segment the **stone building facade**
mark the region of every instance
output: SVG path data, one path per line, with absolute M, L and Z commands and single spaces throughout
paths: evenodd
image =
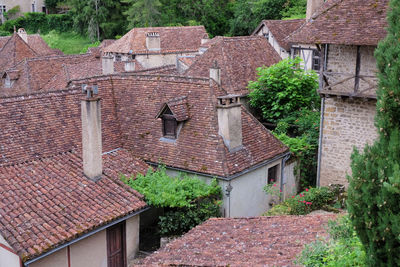
M 308 4 L 316 5 L 310 19 L 300 30 L 289 38 L 293 48 L 297 44 L 308 44 L 313 45 L 319 50 L 321 57 L 319 92 L 321 96 L 321 116 L 317 184 L 323 186 L 331 184 L 348 184 L 347 175 L 351 175 L 351 155 L 355 147 L 361 150 L 368 144 L 372 144 L 378 135 L 374 122 L 376 111 L 377 70 L 374 55 L 378 42 L 386 36 L 386 12 L 388 4 L 387 0 L 377 2 L 372 0 L 363 1 L 359 0 L 331 1 L 326 2 L 309 0 Z

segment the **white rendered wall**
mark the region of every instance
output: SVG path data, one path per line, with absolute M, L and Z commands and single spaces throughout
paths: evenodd
M 19 256 L 4 248 L 0 246 L 0 267 L 20 267 L 20 260 Z M 1 244 L 13 250 L 6 240 L 0 235 L 0 244 Z

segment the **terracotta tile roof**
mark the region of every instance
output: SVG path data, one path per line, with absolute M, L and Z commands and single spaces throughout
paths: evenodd
M 119 180 L 119 172 L 130 174 L 139 172 L 144 173 L 147 169 L 147 165 L 132 157 L 125 151 L 118 151 L 104 156 L 104 175 L 97 183 L 86 178 L 83 174 L 80 153 L 68 152 L 20 164 L 0 167 L 0 233 L 24 261 L 26 261 L 112 221 L 144 208 L 146 204 L 139 193 L 122 184 Z
M 43 56 L 61 55 L 60 54 L 61 51 L 50 48 L 44 40 L 37 34 L 27 35 L 28 44 L 15 32 L 12 36 L 0 37 L 0 72 L 1 72 L 9 68 L 13 67 L 20 62 L 25 59 Z
M 81 147 L 81 126 L 80 109 L 81 89 L 77 89 L 18 96 L 14 97 L 0 98 L 0 166 L 10 165 L 27 161 L 34 159 L 46 157 L 59 153 L 76 149 Z M 121 134 L 119 124 L 115 116 L 115 112 L 114 103 L 110 100 L 106 101 L 102 100 L 102 124 L 103 152 L 110 151 L 122 146 L 120 138 Z M 104 99 L 112 99 L 111 90 L 101 94 Z
M 168 65 L 164 66 L 151 68 L 148 68 L 146 69 L 142 67 L 136 71 L 135 72 L 135 73 L 140 74 L 153 74 L 172 75 L 179 75 L 179 74 L 177 70 L 176 65 Z
M 227 218 L 211 219 L 191 230 L 186 234 L 168 244 L 163 248 L 144 259 L 141 266 L 296 266 L 293 262 L 296 256 L 303 249 L 304 245 L 313 241 L 320 237 L 327 236 L 325 226 L 328 221 L 336 218 L 336 215 L 308 215 L 306 216 L 286 216 L 231 219 Z
M 386 16 L 389 0 L 329 0 L 324 3 L 319 11 L 313 15 L 313 19 L 308 22 L 304 25 L 291 36 L 287 37 L 290 43 L 320 44 L 366 45 L 370 45 L 375 46 L 386 36 L 386 32 L 385 28 L 387 27 Z
M 178 60 L 182 62 L 185 66 L 189 67 L 193 64 L 196 59 L 197 56 L 181 56 L 183 57 L 178 57 Z
M 258 36 L 247 36 L 245 37 L 224 37 L 214 38 L 214 43 L 203 55 L 199 56 L 184 74 L 193 77 L 209 77 L 209 70 L 212 65 L 216 61 L 221 70 L 221 82 L 222 86 L 228 93 L 232 94 L 247 95 L 248 91 L 247 86 L 249 81 L 257 79 L 257 73 L 256 68 L 264 66 L 270 66 L 279 62 L 281 59 L 279 55 L 264 37 Z
M 0 96 L 6 96 L 31 93 L 43 91 L 54 88 L 65 88 L 64 83 L 68 78 L 68 74 L 67 74 L 64 66 L 77 64 L 82 65 L 82 71 L 76 70 L 76 68 L 72 68 L 72 73 L 79 73 L 76 75 L 83 75 L 79 77 L 87 77 L 96 73 L 101 75 L 101 69 L 99 72 L 99 68 L 90 64 L 97 59 L 91 54 L 83 54 L 79 55 L 58 56 L 42 57 L 38 57 L 26 59 L 13 67 L 12 70 L 19 70 L 20 74 L 19 79 L 15 82 L 10 90 L 4 90 L 2 82 L 0 85 Z M 99 57 L 96 61 L 100 61 Z
M 8 40 L 4 45 L 0 51 L 0 72 L 5 70 L 14 66 L 21 61 L 27 58 L 37 57 L 38 55 L 18 34 L 14 33 Z
M 137 75 L 129 74 L 98 77 L 93 79 L 76 81 L 72 84 L 77 86 L 81 83 L 97 83 L 100 92 L 113 92 L 115 103 L 106 106 L 115 105 L 117 110 L 116 116 L 120 124 L 123 146 L 147 161 L 157 163 L 161 161 L 168 166 L 206 174 L 228 177 L 287 152 L 288 148 L 279 141 L 265 128 L 243 107 L 242 112 L 243 138 L 243 149 L 236 152 L 229 152 L 219 134 L 216 107 L 216 96 L 227 94 L 214 84 L 210 87 L 210 79 L 193 79 L 185 77 L 157 75 Z M 184 122 L 177 140 L 173 142 L 167 142 L 163 140 L 161 119 L 155 118 L 164 104 L 179 97 L 186 97 L 188 112 L 191 118 Z M 112 99 L 103 97 L 104 105 Z M 103 123 L 105 128 L 110 127 Z
M 201 40 L 206 33 L 204 26 L 188 26 L 184 27 L 166 27 L 134 28 L 117 41 L 103 49 L 103 52 L 125 53 L 126 55 L 131 49 L 133 54 L 150 54 L 188 52 L 196 52 L 201 44 Z M 161 49 L 158 51 L 149 51 L 146 47 L 146 33 L 157 32 L 160 36 L 160 45 Z
M 294 20 L 263 20 L 261 23 L 252 34 L 252 35 L 256 35 L 260 31 L 263 26 L 267 27 L 277 41 L 281 47 L 288 51 L 290 50 L 290 47 L 288 41 L 284 39 L 291 34 L 307 21 L 304 19 L 296 19 Z
M 189 105 L 187 101 L 187 97 L 185 95 L 184 97 L 180 97 L 173 99 L 170 100 L 165 103 L 160 110 L 160 111 L 156 117 L 156 118 L 160 118 L 160 117 L 167 107 L 170 109 L 175 118 L 178 122 L 186 121 L 190 117 L 189 112 Z

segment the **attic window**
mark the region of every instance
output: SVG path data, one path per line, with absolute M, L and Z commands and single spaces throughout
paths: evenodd
M 263 33 L 263 35 L 268 41 L 269 39 L 269 32 L 265 33 Z
M 177 135 L 177 121 L 173 115 L 171 114 L 165 114 L 162 116 L 163 130 L 163 136 L 167 138 L 176 139 Z
M 122 61 L 121 60 L 121 55 L 118 55 L 118 53 L 115 57 L 115 61 L 118 62 Z

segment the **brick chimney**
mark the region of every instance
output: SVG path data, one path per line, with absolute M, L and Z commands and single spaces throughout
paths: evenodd
M 215 60 L 212 67 L 210 69 L 210 79 L 212 79 L 216 81 L 220 86 L 221 84 L 221 71 L 216 60 Z
M 218 116 L 219 134 L 223 139 L 225 144 L 231 153 L 241 149 L 242 145 L 242 131 L 241 108 L 240 97 L 237 95 L 225 95 L 227 96 L 217 97 L 218 104 L 217 105 Z
M 125 61 L 125 71 L 135 71 L 135 61 L 133 60 L 129 60 L 131 61 Z
M 102 58 L 102 71 L 103 75 L 112 74 L 114 73 L 114 60 L 112 56 L 108 55 L 104 55 Z
M 325 1 L 326 0 L 307 0 L 306 20 L 307 21 L 309 21 L 312 17 L 312 16 Z
M 81 100 L 81 109 L 82 131 L 82 141 L 83 173 L 90 179 L 96 181 L 101 178 L 102 172 L 102 144 L 101 121 L 101 99 L 97 96 L 98 90 L 96 85 L 89 87 L 86 85 L 82 85 L 82 91 L 86 94 L 85 98 Z
M 19 28 L 17 33 L 27 44 L 28 42 L 28 36 L 24 28 Z
M 148 50 L 153 51 L 158 51 L 161 49 L 160 44 L 160 34 L 157 32 L 150 32 L 146 34 L 146 46 Z

